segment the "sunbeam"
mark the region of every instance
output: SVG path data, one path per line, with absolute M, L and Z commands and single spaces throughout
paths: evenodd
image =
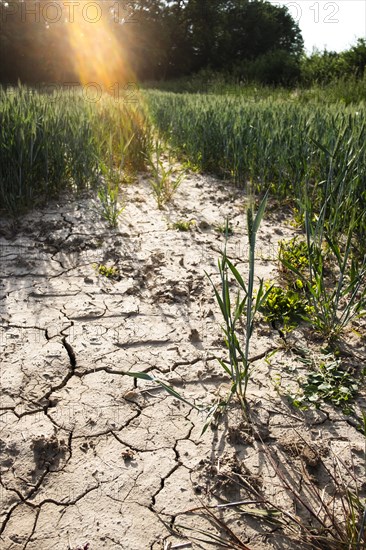
M 123 46 L 117 38 L 114 27 L 123 24 L 114 17 L 112 2 L 83 2 L 73 13 L 73 20 L 66 25 L 67 37 L 69 42 L 74 70 L 82 85 L 96 84 L 105 90 L 115 90 L 116 84 L 123 84 L 133 81 L 133 74 L 123 50 Z

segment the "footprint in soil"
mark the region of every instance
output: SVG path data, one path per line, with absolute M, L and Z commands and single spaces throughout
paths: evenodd
M 62 458 L 64 458 L 67 448 L 67 446 L 64 440 L 59 441 L 55 435 L 49 438 L 47 438 L 43 435 L 37 437 L 32 441 L 31 448 L 32 449 L 37 470 L 42 470 L 46 468 L 53 469 L 57 469 Z
M 19 454 L 19 451 L 15 443 L 8 445 L 7 446 L 6 442 L 0 439 L 0 456 L 3 457 L 7 457 L 1 459 L 0 464 L 3 468 L 9 468 L 13 465 L 15 457 Z
M 315 469 L 320 465 L 322 456 L 327 456 L 328 452 L 327 446 L 320 449 L 315 446 L 311 441 L 307 441 L 299 436 L 294 432 L 290 432 L 281 436 L 279 439 L 279 443 L 283 450 L 292 458 L 299 458 L 306 467 L 310 469 Z

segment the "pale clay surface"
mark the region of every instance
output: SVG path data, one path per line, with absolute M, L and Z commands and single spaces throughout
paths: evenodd
M 214 531 L 207 520 L 197 515 L 180 515 L 205 503 L 215 504 L 244 497 L 241 491 L 224 479 L 236 472 L 261 485 L 267 494 L 291 508 L 293 504 L 281 488 L 256 439 L 247 434 L 238 410 L 234 406 L 216 430 L 210 428 L 201 436 L 205 417 L 152 383 L 122 375 L 122 371 L 142 371 L 159 376 L 187 398 L 208 405 L 228 390 L 228 380 L 214 356 L 224 357 L 219 314 L 205 270 L 217 279 L 217 262 L 224 238 L 215 228 L 229 216 L 235 233 L 229 238 L 228 251 L 245 275 L 247 268 L 245 195 L 206 176 L 187 175 L 171 205 L 161 212 L 157 209 L 145 179 L 124 189 L 127 205 L 116 230 L 108 230 L 92 198 L 70 199 L 30 213 L 22 219 L 16 233 L 5 220 L 0 227 L 1 272 L 0 305 L 1 384 L 0 437 L 1 499 L 0 550 L 69 550 L 88 542 L 90 550 L 153 550 L 173 548 L 214 548 L 204 543 L 171 536 L 167 526 L 173 523 Z M 362 449 L 362 436 L 332 408 L 304 413 L 290 409 L 276 391 L 273 381 L 286 363 L 301 368 L 289 352 L 281 351 L 269 362 L 255 361 L 249 388 L 249 400 L 260 436 L 290 457 L 296 430 L 322 447 L 333 444 L 346 455 L 350 447 Z M 256 273 L 261 278 L 276 279 L 277 242 L 297 233 L 278 212 L 265 217 L 258 236 Z M 232 528 L 251 549 L 292 548 L 295 543 L 279 536 L 268 537 L 269 529 L 244 515 L 239 523 L 231 514 L 225 516 Z M 251 357 L 278 345 L 279 334 L 262 322 L 252 341 Z M 110 280 L 97 273 L 93 263 L 118 267 L 120 280 Z M 181 219 L 197 221 L 191 231 L 180 232 L 171 228 L 170 223 Z M 297 378 L 284 374 L 284 386 Z M 365 347 L 357 343 L 359 354 L 365 353 Z

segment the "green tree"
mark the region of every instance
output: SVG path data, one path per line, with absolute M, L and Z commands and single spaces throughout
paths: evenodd
M 169 8 L 172 16 L 169 20 L 169 24 L 175 30 L 170 39 L 174 55 L 170 62 L 172 66 L 178 67 L 177 59 L 185 58 L 184 72 L 193 72 L 205 68 L 220 70 L 231 71 L 251 60 L 278 50 L 283 53 L 276 56 L 277 61 L 282 54 L 282 62 L 288 60 L 292 67 L 299 62 L 300 56 L 303 50 L 303 41 L 299 28 L 285 7 L 279 7 L 262 0 L 185 0 L 187 1 L 169 2 Z M 180 33 L 175 33 L 178 28 Z
M 366 63 L 366 39 L 359 38 L 356 44 L 349 49 L 342 53 L 342 57 L 348 69 L 348 72 L 352 73 L 358 77 L 363 77 L 365 71 Z
M 275 50 L 286 52 L 294 58 L 299 58 L 303 49 L 303 40 L 298 26 L 292 18 L 286 7 L 279 7 L 264 1 L 232 0 L 226 3 L 223 26 L 225 30 L 224 38 L 220 45 L 221 57 L 221 65 L 233 67 L 245 60 L 251 60 Z
M 366 61 L 366 39 L 358 39 L 357 43 L 349 49 L 342 52 L 337 52 L 325 50 L 324 51 L 314 50 L 310 56 L 304 56 L 301 63 L 301 74 L 303 83 L 309 85 L 315 83 L 322 84 L 326 84 L 339 79 L 353 77 L 358 79 L 363 77 L 365 73 Z

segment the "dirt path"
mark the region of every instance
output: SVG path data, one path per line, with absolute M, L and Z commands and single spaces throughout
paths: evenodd
M 214 355 L 224 356 L 219 315 L 205 271 L 215 275 L 223 237 L 215 228 L 230 217 L 234 232 L 229 241 L 229 254 L 236 259 L 247 257 L 245 230 L 245 198 L 239 193 L 208 177 L 192 175 L 185 179 L 172 205 L 164 211 L 157 210 L 146 181 L 126 188 L 127 204 L 117 230 L 108 230 L 91 199 L 71 200 L 26 215 L 15 234 L 7 222 L 1 222 L 1 285 L 0 290 L 1 400 L 0 433 L 1 499 L 0 550 L 68 550 L 89 542 L 89 550 L 151 550 L 181 548 L 215 548 L 203 542 L 190 543 L 170 534 L 167 525 L 182 524 L 215 532 L 206 519 L 198 514 L 180 515 L 206 502 L 215 503 L 243 498 L 245 488 L 232 481 L 234 473 L 290 509 L 294 506 L 281 488 L 261 448 L 261 439 L 284 454 L 283 464 L 298 457 L 301 440 L 294 430 L 323 447 L 331 444 L 340 452 L 362 448 L 362 436 L 331 408 L 301 413 L 289 408 L 285 399 L 278 395 L 278 375 L 283 387 L 294 382 L 302 369 L 288 350 L 279 351 L 273 360 L 260 359 L 253 364 L 253 375 L 249 386 L 250 402 L 260 439 L 247 431 L 235 406 L 217 430 L 210 429 L 201 437 L 205 417 L 153 384 L 120 375 L 123 370 L 142 371 L 159 376 L 175 387 L 186 398 L 208 405 L 227 390 L 227 380 Z M 281 216 L 270 215 L 262 224 L 257 250 L 257 274 L 268 279 L 276 277 L 277 242 L 296 233 Z M 228 514 L 225 519 L 250 548 L 293 548 L 293 541 L 268 534 L 277 530 L 252 519 Z M 279 334 L 262 324 L 253 340 L 251 356 L 261 355 L 280 343 Z M 197 221 L 190 232 L 172 230 L 171 224 L 181 219 Z M 113 280 L 96 272 L 98 264 L 117 268 Z M 239 268 L 246 273 L 245 260 Z

